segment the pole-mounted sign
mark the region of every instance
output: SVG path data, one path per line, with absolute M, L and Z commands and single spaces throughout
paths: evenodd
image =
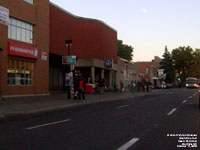
M 62 64 L 76 64 L 76 56 L 62 56 Z

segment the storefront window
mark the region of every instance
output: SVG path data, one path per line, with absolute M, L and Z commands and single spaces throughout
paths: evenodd
M 24 1 L 29 3 L 33 5 L 34 1 L 35 0 L 24 0 Z
M 32 86 L 33 84 L 33 75 L 34 67 L 33 69 L 34 64 L 32 62 L 28 62 L 19 60 L 9 59 L 8 62 L 8 71 L 7 69 L 8 77 L 8 85 L 25 86 Z
M 33 34 L 34 30 L 33 32 L 33 25 L 22 21 L 14 18 L 10 17 L 9 21 L 8 32 L 8 38 L 15 40 L 21 41 L 27 43 L 33 44 L 33 38 L 34 40 Z

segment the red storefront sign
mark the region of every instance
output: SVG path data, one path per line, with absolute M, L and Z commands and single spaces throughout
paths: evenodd
M 8 54 L 11 55 L 20 56 L 24 57 L 37 59 L 38 57 L 38 48 L 31 46 L 26 45 L 18 43 L 10 42 L 9 40 L 8 45 Z

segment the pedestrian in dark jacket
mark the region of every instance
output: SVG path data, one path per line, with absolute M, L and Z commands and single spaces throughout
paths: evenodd
M 85 93 L 86 85 L 85 81 L 81 76 L 79 83 L 79 85 L 78 92 L 79 90 L 78 95 L 78 99 L 80 100 L 82 100 L 80 99 L 85 100 Z
M 141 83 L 141 84 L 143 91 L 144 92 L 145 92 L 146 86 L 146 82 L 144 78 Z
M 74 82 L 74 100 L 77 100 L 78 98 L 78 93 L 79 85 L 79 81 L 77 77 L 75 77 Z
M 101 94 L 103 94 L 105 90 L 105 84 L 106 86 L 104 78 L 102 78 L 99 83 L 100 93 Z

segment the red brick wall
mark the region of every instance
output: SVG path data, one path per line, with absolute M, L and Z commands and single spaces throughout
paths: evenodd
M 106 58 L 112 58 L 114 59 L 114 63 L 117 63 L 117 32 L 104 24 L 96 20 L 91 20 L 81 19 L 73 16 L 59 9 L 52 5 L 50 5 L 50 52 L 61 55 L 67 55 L 67 48 L 65 44 L 65 40 L 72 40 L 73 42 L 71 49 L 71 55 L 76 55 L 78 59 L 79 58 L 95 58 L 103 60 Z
M 137 64 L 139 68 L 139 73 L 145 74 L 146 72 L 146 68 L 149 68 L 149 72 L 147 76 L 146 75 L 145 79 L 150 79 L 151 80 L 152 79 L 150 71 L 152 68 L 153 67 L 159 69 L 160 64 L 155 62 L 137 62 Z
M 0 73 L 0 92 L 4 95 L 9 95 L 32 94 L 44 94 L 48 93 L 49 89 L 49 64 L 48 60 L 46 61 L 41 60 L 41 53 L 44 52 L 49 52 L 49 0 L 35 0 L 35 4 L 33 5 L 30 4 L 21 0 L 0 0 L 0 5 L 8 8 L 9 10 L 10 16 L 26 22 L 30 23 L 34 25 L 34 42 L 33 46 L 37 47 L 39 51 L 38 56 L 39 56 L 37 60 L 30 59 L 17 57 L 9 56 L 7 52 L 9 38 L 8 40 L 8 27 L 4 25 L 0 24 L 0 47 L 4 48 L 3 52 L 0 52 L 0 69 L 2 68 L 1 72 Z M 32 61 L 35 63 L 34 68 L 34 82 L 33 86 L 8 86 L 7 83 L 7 73 L 8 57 L 10 57 L 17 59 L 24 60 Z M 18 41 L 14 41 L 25 45 L 27 44 Z

